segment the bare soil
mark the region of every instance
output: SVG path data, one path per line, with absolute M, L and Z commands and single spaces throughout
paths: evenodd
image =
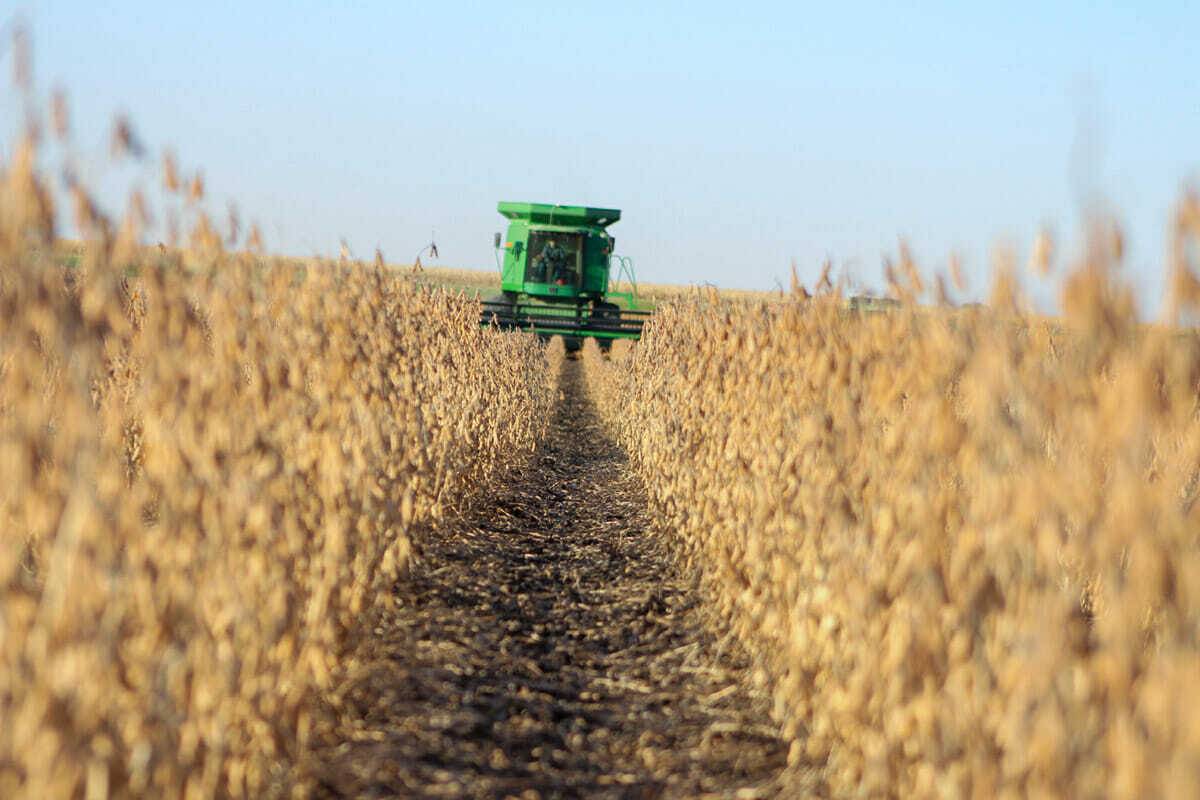
M 562 376 L 562 397 L 545 444 L 500 492 L 425 540 L 410 575 L 397 588 L 398 608 L 383 615 L 359 646 L 329 703 L 335 732 L 319 755 L 318 794 L 330 797 L 546 798 L 771 797 L 780 794 L 788 749 L 770 720 L 767 696 L 752 687 L 744 654 L 710 625 L 694 581 L 679 571 L 666 543 L 651 531 L 642 487 L 629 473 L 624 453 L 605 436 L 585 391 L 580 362 L 568 360 Z

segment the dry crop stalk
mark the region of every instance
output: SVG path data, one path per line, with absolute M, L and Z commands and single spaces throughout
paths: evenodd
M 226 252 L 202 217 L 191 252 L 141 248 L 115 239 L 79 189 L 96 235 L 76 268 L 63 268 L 45 185 L 34 170 L 32 141 L 0 179 L 0 529 L 0 797 L 280 795 L 305 788 L 294 781 L 308 749 L 311 697 L 327 684 L 347 633 L 389 593 L 421 531 L 496 479 L 516 454 L 531 452 L 550 415 L 561 348 L 546 350 L 531 337 L 480 330 L 475 303 L 449 293 L 416 288 L 391 271 L 365 265 L 286 261 Z
M 584 350 L 588 386 L 644 480 L 661 526 L 705 583 L 714 607 L 745 642 L 774 688 L 780 720 L 794 741 L 791 761 L 797 769 L 820 769 L 834 796 L 965 796 L 1192 797 L 1200 783 L 1200 707 L 1188 701 L 1200 670 L 1200 482 L 1200 338 L 1186 330 L 1136 324 L 1129 293 L 1112 284 L 1106 264 L 1091 260 L 1067 281 L 1062 322 L 1006 312 L 905 307 L 883 313 L 849 313 L 835 294 L 759 307 L 697 301 L 662 309 L 636 348 L 606 361 L 594 347 Z M 1194 264 L 1177 267 L 1193 281 Z

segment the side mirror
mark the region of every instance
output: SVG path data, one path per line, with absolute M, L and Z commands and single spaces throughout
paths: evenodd
M 494 249 L 500 249 L 501 245 L 502 238 L 501 233 L 497 232 L 494 235 Z

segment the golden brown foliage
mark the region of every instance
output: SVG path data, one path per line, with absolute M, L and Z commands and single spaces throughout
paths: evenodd
M 590 388 L 647 485 L 654 509 L 774 687 L 778 716 L 793 739 L 792 764 L 820 769 L 835 796 L 1040 796 L 1193 797 L 1200 783 L 1200 707 L 1190 700 L 1200 674 L 1200 434 L 1200 338 L 1134 324 L 1129 299 L 1094 265 L 1068 280 L 1065 326 L 978 311 L 900 309 L 883 313 L 847 313 L 834 296 L 754 307 L 699 303 L 663 309 L 633 352 L 606 362 L 594 348 L 585 349 Z
M 2 175 L 0 209 L 0 797 L 278 795 L 292 790 L 308 744 L 310 697 L 326 685 L 346 635 L 388 592 L 423 529 L 488 485 L 515 456 L 530 452 L 543 431 L 554 394 L 546 352 L 533 338 L 479 329 L 477 305 L 447 293 L 419 290 L 388 271 L 362 265 L 310 264 L 303 271 L 286 262 L 225 254 L 203 224 L 186 254 L 123 247 L 96 216 L 97 237 L 74 270 L 55 258 L 49 196 L 33 170 L 32 144 Z M 168 175 L 178 191 L 198 193 L 199 180 L 183 183 Z

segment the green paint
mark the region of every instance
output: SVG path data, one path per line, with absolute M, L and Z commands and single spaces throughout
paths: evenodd
M 539 324 L 539 318 L 571 317 L 579 328 L 578 335 L 603 339 L 640 337 L 640 326 L 625 325 L 625 330 L 614 331 L 602 316 L 620 310 L 640 310 L 631 259 L 614 255 L 615 241 L 606 228 L 620 220 L 621 212 L 615 209 L 503 201 L 498 204 L 498 212 L 509 220 L 508 232 L 499 245 L 504 257 L 500 265 L 502 298 L 495 299 L 499 304 L 509 303 L 514 310 L 513 326 L 548 335 L 561 331 Z M 627 280 L 632 288 L 630 292 L 609 292 L 610 275 L 615 268 L 619 279 Z M 490 302 L 483 318 L 489 319 Z

